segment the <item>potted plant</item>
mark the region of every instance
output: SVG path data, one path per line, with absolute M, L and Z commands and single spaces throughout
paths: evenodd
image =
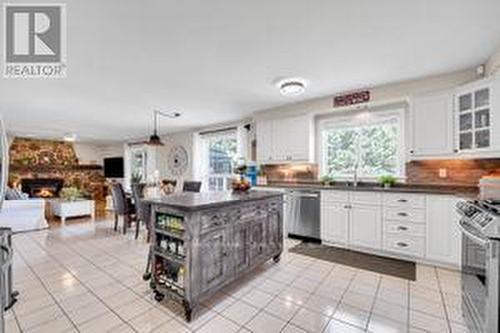
M 335 182 L 333 178 L 327 175 L 320 177 L 320 182 L 321 184 L 326 186 L 330 185 L 330 186 L 334 184 Z
M 389 188 L 395 185 L 396 183 L 396 178 L 393 176 L 389 175 L 386 175 L 379 177 L 379 183 L 385 188 Z
M 82 194 L 78 188 L 74 187 L 64 187 L 60 192 L 60 198 L 66 201 L 74 201 L 78 200 L 82 198 Z

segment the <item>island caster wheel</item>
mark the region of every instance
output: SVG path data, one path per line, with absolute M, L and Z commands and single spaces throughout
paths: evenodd
M 149 285 L 151 289 L 156 289 L 156 286 L 154 282 L 152 281 L 150 281 Z
M 142 277 L 144 281 L 147 281 L 151 279 L 151 273 L 144 273 Z
M 273 260 L 275 263 L 279 263 L 281 259 L 281 255 L 282 254 L 278 255 L 274 257 L 273 256 Z
M 156 292 L 154 298 L 157 302 L 161 302 L 164 298 L 164 295 L 158 292 Z
M 192 309 L 189 304 L 188 302 L 184 301 L 183 304 L 185 315 L 186 320 L 187 322 L 191 322 L 192 318 Z

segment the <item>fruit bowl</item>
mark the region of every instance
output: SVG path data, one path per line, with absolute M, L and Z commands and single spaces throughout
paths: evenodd
M 234 180 L 232 183 L 232 187 L 233 191 L 238 192 L 246 192 L 250 190 L 251 186 L 250 182 L 246 180 Z

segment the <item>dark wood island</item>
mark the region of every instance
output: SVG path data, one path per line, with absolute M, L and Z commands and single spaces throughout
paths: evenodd
M 150 284 L 155 293 L 156 300 L 161 301 L 166 295 L 183 303 L 187 321 L 191 320 L 192 314 L 200 303 L 206 300 L 223 287 L 256 267 L 271 259 L 278 263 L 283 249 L 283 218 L 282 214 L 283 194 L 273 191 L 251 191 L 247 193 L 223 192 L 191 193 L 187 192 L 167 196 L 160 199 L 149 199 L 145 200 L 151 207 L 151 225 L 153 229 L 151 245 L 152 255 L 152 275 Z

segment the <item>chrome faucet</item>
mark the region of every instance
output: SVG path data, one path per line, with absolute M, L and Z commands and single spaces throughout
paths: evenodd
M 357 161 L 354 166 L 353 181 L 353 187 L 357 187 L 358 185 L 358 172 L 359 164 Z

